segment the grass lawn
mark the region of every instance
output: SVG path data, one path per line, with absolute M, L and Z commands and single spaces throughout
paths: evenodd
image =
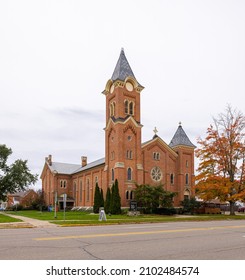
M 0 223 L 4 223 L 17 222 L 21 222 L 21 220 L 20 219 L 16 219 L 5 215 L 4 214 L 0 214 Z
M 64 221 L 64 212 L 57 212 L 57 218 L 54 218 L 54 212 L 49 212 L 29 211 L 25 211 L 9 212 L 7 213 L 11 214 L 28 217 L 36 219 L 45 220 L 61 225 L 67 225 L 71 226 L 72 225 L 76 226 L 81 225 L 90 225 L 113 224 L 136 223 L 152 223 L 163 222 L 186 221 L 225 220 L 236 219 L 245 219 L 245 215 L 238 215 L 234 216 L 224 215 L 214 215 L 180 216 L 182 215 L 176 216 L 152 215 L 143 215 L 130 217 L 126 215 L 107 215 L 107 221 L 99 221 L 99 214 L 92 214 L 81 212 L 76 212 L 70 211 L 66 212 Z M 4 215 L 0 215 L 0 217 Z

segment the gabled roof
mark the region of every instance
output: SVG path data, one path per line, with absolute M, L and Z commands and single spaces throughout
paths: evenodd
M 105 164 L 105 158 L 100 158 L 102 159 L 99 159 L 90 163 L 83 167 L 79 166 L 81 167 L 74 172 L 72 173 L 78 173 L 78 172 L 86 170 L 91 168 L 96 167 L 100 165 Z
M 136 79 L 132 70 L 125 55 L 124 50 L 122 47 L 120 55 L 113 73 L 111 79 L 111 80 L 115 81 L 116 80 L 126 81 L 124 80 L 128 77 L 132 77 Z
M 22 191 L 17 192 L 8 194 L 8 196 L 17 197 L 23 198 L 24 197 L 30 193 L 30 192 L 34 192 L 35 194 L 35 191 L 31 189 L 30 190 Z
M 159 143 L 174 156 L 177 157 L 177 153 L 170 147 L 169 148 L 169 144 L 168 146 L 165 141 L 157 135 L 155 134 L 153 138 L 152 139 L 145 142 L 141 144 L 142 149 L 143 149 L 154 143 Z
M 52 172 L 56 171 L 57 173 L 62 174 L 70 175 L 74 173 L 75 171 L 81 167 L 81 165 L 76 164 L 72 164 L 56 162 L 52 162 L 52 165 L 48 165 L 51 171 Z
M 48 165 L 52 173 L 53 172 L 57 172 L 58 174 L 71 175 L 97 166 L 101 165 L 105 163 L 105 158 L 101 158 L 103 159 L 100 159 L 90 163 L 83 167 L 81 165 L 77 164 L 72 164 L 56 162 L 52 162 L 52 165 Z
M 189 139 L 182 127 L 181 123 L 180 123 L 178 128 L 173 137 L 169 145 L 172 148 L 176 146 L 186 146 L 194 148 L 196 148 L 196 147 Z

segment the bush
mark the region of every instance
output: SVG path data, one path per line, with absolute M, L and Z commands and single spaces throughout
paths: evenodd
M 175 208 L 176 214 L 178 215 L 182 215 L 183 213 L 183 208 L 181 207 L 177 207 L 179 208 Z
M 19 204 L 15 205 L 14 205 L 6 208 L 7 211 L 19 211 L 23 210 L 23 205 Z
M 160 215 L 175 215 L 176 213 L 176 209 L 174 208 L 158 208 L 154 209 L 153 213 Z
M 128 213 L 129 209 L 130 208 L 121 208 L 121 213 L 122 215 L 126 215 Z
M 183 213 L 190 214 L 194 214 L 194 212 L 198 211 L 196 210 L 200 208 L 200 202 L 197 201 L 195 197 L 190 197 L 192 198 L 185 198 L 182 202 L 181 200 L 181 204 L 183 207 Z

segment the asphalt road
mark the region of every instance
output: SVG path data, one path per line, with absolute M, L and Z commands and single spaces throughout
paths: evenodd
M 31 228 L 29 229 L 0 229 L 0 260 L 9 260 L 78 260 L 83 259 L 87 260 L 94 259 L 115 260 L 120 259 L 129 260 L 134 259 L 151 260 L 155 260 L 159 259 L 164 260 L 212 260 L 235 259 L 245 260 L 245 221 L 229 221 L 197 222 L 181 222 L 153 224 L 114 225 L 106 226 L 70 227 Z

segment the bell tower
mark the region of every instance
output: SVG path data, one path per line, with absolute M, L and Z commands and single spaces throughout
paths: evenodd
M 178 194 L 174 201 L 178 204 L 186 198 L 189 198 L 194 195 L 193 188 L 195 184 L 195 180 L 194 169 L 195 171 L 194 162 L 194 150 L 196 147 L 190 140 L 186 134 L 180 121 L 178 128 L 175 133 L 169 145 L 178 155 L 177 164 L 177 171 L 176 178 L 178 189 Z
M 109 79 L 103 92 L 106 97 L 106 116 L 105 139 L 105 175 L 107 186 L 111 186 L 116 179 L 118 180 L 119 189 L 122 205 L 129 205 L 130 199 L 133 199 L 133 190 L 135 186 L 135 182 L 139 184 L 143 184 L 143 171 L 141 151 L 141 128 L 142 128 L 140 116 L 140 96 L 141 92 L 144 88 L 136 79 L 126 57 L 123 49 L 122 49 L 111 79 Z

